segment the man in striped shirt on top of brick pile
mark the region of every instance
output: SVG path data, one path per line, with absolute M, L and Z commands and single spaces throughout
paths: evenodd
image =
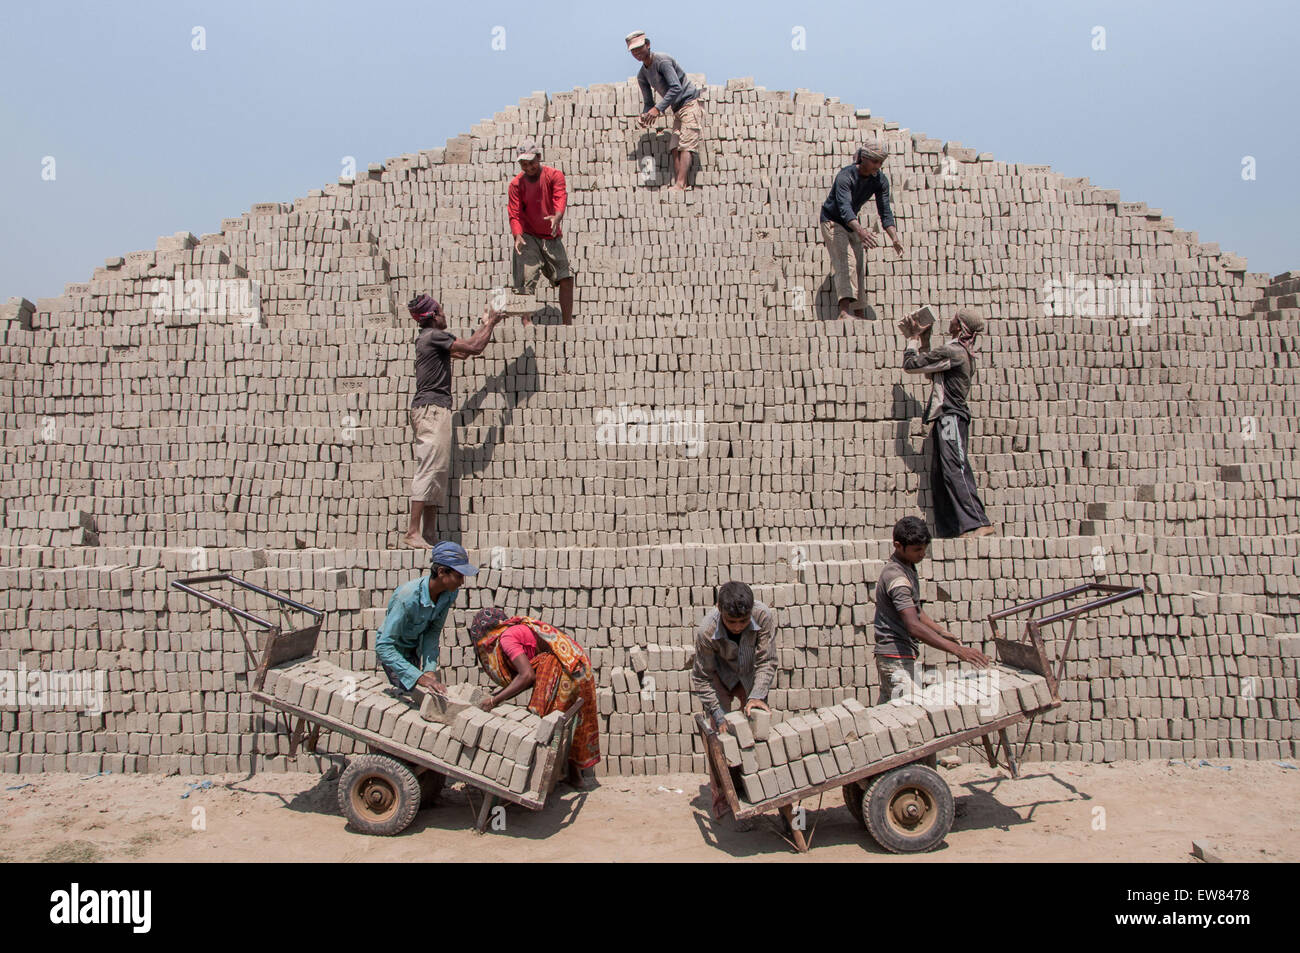
M 687 180 L 694 155 L 702 144 L 704 115 L 699 92 L 673 57 L 665 53 L 652 53 L 644 31 L 636 31 L 625 38 L 628 50 L 642 65 L 637 77 L 645 108 L 638 121 L 643 128 L 651 125 L 671 108 L 673 113 L 672 133 L 670 147 L 674 176 L 668 191 L 685 191 L 688 187 Z

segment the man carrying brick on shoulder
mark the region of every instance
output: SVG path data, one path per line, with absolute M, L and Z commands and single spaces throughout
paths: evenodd
M 390 599 L 384 619 L 375 639 L 375 652 L 378 662 L 393 685 L 405 692 L 417 685 L 442 694 L 447 688 L 437 677 L 440 638 L 448 613 L 465 578 L 477 573 L 464 548 L 453 542 L 442 541 L 432 548 L 430 573 L 397 587 Z
M 867 142 L 856 150 L 853 163 L 840 170 L 821 209 L 820 218 L 821 237 L 831 260 L 834 290 L 838 300 L 839 318 L 845 320 L 865 317 L 865 248 L 874 248 L 878 242 L 875 234 L 866 230 L 858 221 L 859 211 L 868 199 L 874 197 L 881 225 L 892 242 L 893 249 L 901 258 L 903 246 L 898 236 L 890 195 L 889 179 L 881 170 L 890 150 L 885 142 Z
M 508 209 L 511 228 L 514 237 L 513 272 L 513 291 L 517 294 L 534 294 L 539 276 L 544 273 L 553 287 L 557 287 L 562 319 L 565 325 L 572 325 L 574 278 L 561 237 L 561 225 L 567 205 L 566 179 L 561 171 L 541 164 L 541 150 L 535 142 L 520 147 L 517 157 L 521 170 L 511 181 L 508 188 Z M 531 318 L 524 314 L 523 324 L 531 324 Z
M 669 191 L 683 191 L 688 188 L 687 180 L 693 158 L 702 144 L 703 112 L 699 92 L 673 57 L 665 53 L 652 53 L 644 31 L 635 31 L 625 38 L 628 50 L 642 65 L 636 77 L 643 97 L 644 110 L 638 121 L 643 128 L 649 127 L 671 107 L 673 115 L 670 149 L 674 175 Z
M 893 555 L 886 563 L 875 586 L 874 647 L 875 660 L 880 679 L 877 704 L 886 704 L 907 679 L 916 681 L 916 664 L 920 643 L 925 643 L 981 668 L 989 666 L 989 660 L 978 650 L 961 644 L 957 638 L 923 612 L 917 566 L 925 557 L 931 538 L 928 526 L 918 517 L 910 516 L 899 519 L 893 530 Z
M 470 338 L 460 340 L 447 330 L 447 322 L 439 303 L 426 294 L 421 294 L 408 303 L 408 311 L 420 327 L 415 349 L 416 388 L 410 411 L 416 454 L 416 471 L 412 487 L 409 522 L 403 541 L 409 547 L 424 548 L 434 543 L 436 513 L 447 501 L 450 476 L 452 432 L 451 409 L 451 358 L 466 359 L 482 354 L 494 328 L 505 316 L 485 306 L 483 324 Z
M 925 375 L 931 380 L 931 396 L 922 422 L 934 424 L 931 432 L 932 450 L 931 488 L 937 534 L 942 538 L 990 535 L 994 532 L 979 495 L 968 454 L 970 419 L 968 399 L 975 373 L 974 353 L 977 336 L 985 328 L 984 320 L 972 311 L 959 310 L 949 325 L 950 340 L 942 348 L 930 349 L 930 339 L 933 323 L 921 329 L 911 315 L 900 323 L 906 340 L 902 366 L 907 373 Z

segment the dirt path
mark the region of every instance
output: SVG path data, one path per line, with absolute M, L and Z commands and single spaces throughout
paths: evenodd
M 460 786 L 449 787 L 439 805 L 421 812 L 410 829 L 396 838 L 373 838 L 351 833 L 336 807 L 334 772 L 328 775 L 274 774 L 196 778 L 148 776 L 0 775 L 0 860 L 303 861 L 383 861 L 530 860 L 640 861 L 799 860 L 765 825 L 745 833 L 708 819 L 704 776 L 686 775 L 601 779 L 600 786 L 581 795 L 561 785 L 559 799 L 539 813 L 510 807 L 504 831 L 475 836 L 467 795 Z M 974 765 L 943 771 L 958 800 L 958 817 L 944 847 L 930 854 L 904 858 L 882 853 L 852 820 L 838 793 L 828 794 L 820 812 L 809 812 L 809 827 L 816 823 L 813 852 L 804 860 L 899 862 L 986 861 L 1190 861 L 1191 840 L 1206 838 L 1225 861 L 1300 861 L 1300 772 L 1269 762 L 1216 761 L 1213 767 L 1161 762 L 1102 764 L 1032 763 L 1019 781 Z M 190 790 L 207 780 L 210 788 Z

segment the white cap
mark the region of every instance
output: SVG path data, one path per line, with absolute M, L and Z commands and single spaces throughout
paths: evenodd
M 625 38 L 628 50 L 635 50 L 648 43 L 648 40 L 644 31 L 636 31 L 629 34 Z

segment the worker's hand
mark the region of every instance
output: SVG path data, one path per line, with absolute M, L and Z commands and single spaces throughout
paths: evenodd
M 661 114 L 657 107 L 653 107 L 640 117 L 639 121 L 642 127 L 647 127 L 657 119 Z
M 905 248 L 899 239 L 895 238 L 892 247 L 900 258 L 903 254 Z
M 859 235 L 865 248 L 875 248 L 880 243 L 874 232 L 859 228 Z
M 919 337 L 914 319 L 909 315 L 900 321 L 900 330 L 906 339 L 910 339 Z
M 955 653 L 960 660 L 967 662 L 973 665 L 977 668 L 987 668 L 991 664 L 988 658 L 980 651 L 971 647 L 959 645 Z
M 431 690 L 440 695 L 446 694 L 446 685 L 439 681 L 435 675 L 429 672 L 426 672 L 421 674 L 417 680 L 417 685 Z
M 486 712 L 490 712 L 494 708 L 496 703 L 493 696 L 489 695 L 477 703 L 477 707 Z
M 544 219 L 548 221 L 551 230 L 551 234 L 554 235 L 558 232 L 559 223 L 562 217 L 562 213 L 554 213 L 556 214 L 544 216 Z
M 748 718 L 753 710 L 758 709 L 770 712 L 770 709 L 764 701 L 759 699 L 749 699 L 744 706 L 744 713 Z
M 724 720 L 717 721 L 715 725 L 716 729 L 719 734 L 730 732 L 730 725 Z
M 522 233 L 515 237 L 514 248 L 516 253 L 523 253 L 525 241 Z

